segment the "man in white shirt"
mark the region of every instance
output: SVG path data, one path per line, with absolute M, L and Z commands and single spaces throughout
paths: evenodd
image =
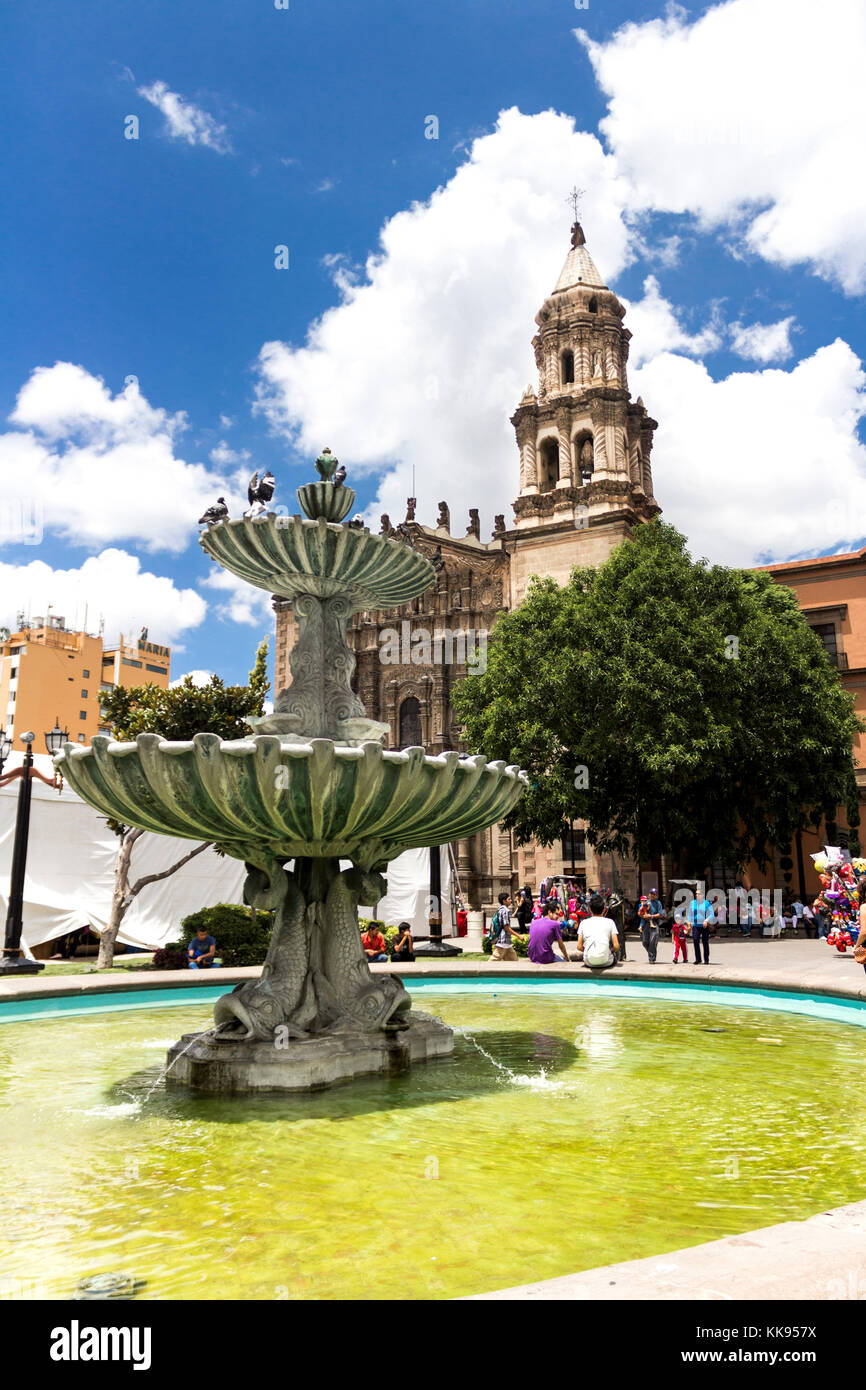
M 591 915 L 581 922 L 577 945 L 578 951 L 583 951 L 583 964 L 593 969 L 605 969 L 617 964 L 616 957 L 619 947 L 616 925 L 611 918 L 603 916 L 604 904 L 600 895 L 596 894 L 590 899 L 589 906 Z

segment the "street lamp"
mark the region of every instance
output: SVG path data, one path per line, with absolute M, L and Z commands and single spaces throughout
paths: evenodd
M 26 959 L 21 949 L 23 901 L 29 831 L 32 781 L 35 776 L 53 787 L 58 785 L 56 777 L 51 780 L 35 769 L 32 748 L 36 733 L 28 732 L 20 736 L 26 750 L 22 766 L 6 776 L 3 781 L 20 780 L 4 946 L 0 962 L 0 975 L 17 974 L 35 974 L 44 968 L 43 963 Z M 44 736 L 49 751 L 57 751 L 66 737 L 59 728 Z M 52 748 L 52 742 L 58 735 L 62 743 Z M 11 750 L 11 741 L 4 739 L 1 744 Z
M 65 743 L 69 741 L 69 733 L 60 728 L 59 717 L 56 719 L 54 729 L 44 735 L 47 751 L 52 757 L 61 750 Z
M 442 931 L 440 846 L 430 848 L 429 902 L 430 908 L 428 913 L 429 935 L 426 943 L 415 946 L 415 955 L 421 957 L 448 957 L 462 955 L 462 950 L 443 940 Z

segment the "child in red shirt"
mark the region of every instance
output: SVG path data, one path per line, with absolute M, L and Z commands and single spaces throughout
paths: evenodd
M 673 962 L 677 963 L 680 950 L 682 950 L 683 958 L 683 963 L 688 963 L 687 944 L 687 932 L 685 924 L 675 918 L 672 928 L 672 936 L 674 944 L 674 949 Z

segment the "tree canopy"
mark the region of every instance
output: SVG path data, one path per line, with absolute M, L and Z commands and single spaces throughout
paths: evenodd
M 600 852 L 630 852 L 644 860 L 669 851 L 699 869 L 716 860 L 744 863 L 751 855 L 763 864 L 772 846 L 787 846 L 798 826 L 819 823 L 822 813 L 849 800 L 853 781 L 852 738 L 859 726 L 851 698 L 799 610 L 793 593 L 762 572 L 734 570 L 691 560 L 684 537 L 668 524 L 656 521 L 643 526 L 599 568 L 576 568 L 564 589 L 550 579 L 533 579 L 523 604 L 499 619 L 490 640 L 485 672 L 468 675 L 453 697 L 468 745 L 527 769 L 531 787 L 507 820 L 523 843 L 532 837 L 550 845 L 570 818 L 586 820 L 588 838 Z
M 250 732 L 248 718 L 262 715 L 269 686 L 267 675 L 268 640 L 264 638 L 257 650 L 254 666 L 246 686 L 227 685 L 215 674 L 205 686 L 196 686 L 188 675 L 177 685 L 166 690 L 152 684 L 127 688 L 117 686 L 102 697 L 103 722 L 111 727 L 114 737 L 120 741 L 131 741 L 140 733 L 156 733 L 171 741 L 189 741 L 198 732 L 212 732 L 224 739 L 242 738 Z

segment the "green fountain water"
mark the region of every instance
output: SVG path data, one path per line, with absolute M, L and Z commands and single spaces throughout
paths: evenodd
M 530 993 L 505 997 L 451 992 L 424 999 L 457 1033 L 454 1056 L 404 1076 L 358 1080 L 351 1087 L 302 1096 L 214 1097 L 156 1086 L 164 1049 L 178 1025 L 194 1030 L 208 1022 L 204 1007 L 14 1024 L 0 1028 L 0 1152 L 6 1169 L 23 1175 L 5 1197 L 0 1266 L 38 1296 L 64 1298 L 82 1278 L 121 1269 L 147 1281 L 144 1298 L 447 1298 L 667 1251 L 823 1210 L 861 1197 L 859 1167 L 866 1131 L 866 1103 L 861 1088 L 862 1031 L 850 1026 L 720 1005 L 539 997 Z

